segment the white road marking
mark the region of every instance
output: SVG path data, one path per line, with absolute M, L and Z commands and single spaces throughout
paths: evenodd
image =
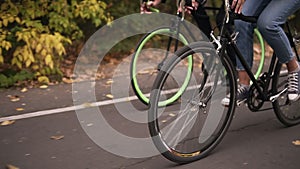
M 8 121 L 24 119 L 42 116 L 48 115 L 61 113 L 65 112 L 78 110 L 87 108 L 92 107 L 96 107 L 108 105 L 117 103 L 126 102 L 139 99 L 136 97 L 138 96 L 131 96 L 129 97 L 121 98 L 110 100 L 102 101 L 91 103 L 85 103 L 81 105 L 72 106 L 68 107 L 54 109 L 46 110 L 39 111 L 30 113 L 5 117 L 0 118 L 0 123 L 4 121 Z M 177 91 L 177 90 L 172 89 L 168 91 L 164 91 L 167 93 L 171 93 Z M 287 74 L 287 71 L 281 71 L 280 74 L 285 75 Z M 199 86 L 192 86 L 187 88 L 189 90 Z M 145 97 L 150 97 L 150 93 L 145 95 L 147 96 Z
M 0 118 L 0 123 L 4 121 L 8 121 L 24 119 L 42 116 L 55 114 L 78 110 L 87 108 L 92 107 L 98 107 L 113 104 L 131 101 L 135 100 L 139 100 L 137 96 L 129 96 L 131 97 L 127 97 L 110 100 L 102 101 L 91 103 L 84 103 L 80 105 L 73 106 L 61 108 L 46 110 L 39 111 L 35 112 L 18 115 L 11 116 L 5 117 Z M 179 90 L 177 89 L 172 89 L 165 91 L 162 93 L 167 94 L 173 93 Z M 188 87 L 187 90 L 193 89 L 198 86 L 190 86 L 192 87 Z M 150 93 L 144 95 L 147 97 L 150 97 Z
M 5 117 L 0 118 L 0 122 L 7 121 L 17 120 L 29 118 L 42 116 L 56 114 L 65 112 L 78 110 L 87 108 L 92 107 L 96 107 L 108 105 L 118 103 L 135 100 L 139 99 L 135 96 L 130 96 L 130 97 L 114 99 L 112 100 L 101 101 L 92 103 L 86 103 L 79 105 L 61 108 L 46 110 L 39 111 L 35 112 L 18 115 L 11 116 Z

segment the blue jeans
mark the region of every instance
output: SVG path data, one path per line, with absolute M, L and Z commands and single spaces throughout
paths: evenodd
M 257 23 L 258 28 L 263 37 L 267 42 L 273 49 L 281 63 L 286 63 L 293 59 L 294 55 L 288 39 L 286 35 L 280 25 L 285 23 L 288 17 L 299 9 L 300 9 L 300 0 L 247 0 L 243 6 L 242 13 L 247 16 L 259 16 Z M 255 25 L 253 24 L 238 20 L 235 20 L 235 30 L 240 33 L 237 38 L 237 45 L 244 57 L 249 66 L 252 67 L 253 61 L 253 32 Z M 237 70 L 244 70 L 244 68 L 241 64 L 237 58 Z

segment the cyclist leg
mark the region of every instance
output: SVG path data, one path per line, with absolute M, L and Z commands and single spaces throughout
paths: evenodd
M 271 1 L 262 12 L 258 20 L 258 27 L 264 37 L 273 49 L 276 55 L 281 63 L 287 63 L 287 68 L 289 72 L 288 85 L 288 96 L 290 100 L 294 101 L 300 98 L 300 82 L 299 78 L 300 74 L 300 69 L 298 64 L 295 58 L 295 54 L 294 54 L 290 45 L 289 40 L 285 33 L 283 29 L 280 25 L 284 24 L 289 16 L 295 12 L 300 8 L 300 0 L 279 0 L 275 1 Z
M 238 49 L 241 51 L 244 58 L 250 68 L 252 67 L 253 61 L 253 39 L 254 25 L 250 23 L 244 21 L 238 20 L 236 20 L 234 24 L 235 26 L 235 31 L 239 33 L 236 40 Z M 238 104 L 245 101 L 248 98 L 250 86 L 250 79 L 244 68 L 239 60 L 240 59 L 236 59 L 236 66 L 238 73 L 239 82 L 240 86 L 238 88 L 237 92 L 237 96 L 236 96 Z M 269 0 L 264 0 L 256 1 L 252 0 L 254 1 L 245 1 L 245 2 L 243 6 L 242 13 L 247 16 L 258 16 L 267 4 L 268 4 Z M 222 100 L 222 104 L 226 106 L 229 102 L 229 98 L 227 97 Z

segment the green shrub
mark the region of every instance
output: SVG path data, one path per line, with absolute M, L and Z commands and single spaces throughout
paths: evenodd
M 54 1 L 42 0 L 5 0 L 1 3 L 0 10 L 0 64 L 9 64 L 11 68 L 15 69 L 19 71 L 25 69 L 34 73 L 36 77 L 48 75 L 54 72 L 60 74 L 60 63 L 66 54 L 66 47 L 71 45 L 76 40 L 82 40 L 84 36 L 83 28 L 78 25 L 91 25 L 91 22 L 95 27 L 112 22 L 112 17 L 106 11 L 107 4 L 99 0 L 58 0 Z M 4 78 L 2 75 L 0 78 L 0 84 Z

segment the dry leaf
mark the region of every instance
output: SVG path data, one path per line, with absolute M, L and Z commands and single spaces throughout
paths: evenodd
M 24 108 L 16 108 L 16 111 L 24 111 Z
M 7 126 L 12 124 L 16 122 L 13 120 L 9 121 L 8 119 L 7 121 L 3 121 L 1 124 L 1 126 Z
M 109 85 L 113 83 L 115 81 L 111 80 L 109 80 L 105 82 L 107 83 L 105 84 Z
M 13 165 L 9 164 L 7 166 L 6 164 L 6 169 L 19 169 L 19 168 Z
M 58 135 L 60 136 L 51 136 L 51 139 L 56 140 L 60 140 L 64 138 L 64 136 L 62 135 Z
M 92 107 L 92 104 L 87 102 L 82 105 L 86 108 L 91 107 Z
M 296 140 L 291 143 L 295 144 L 293 145 L 300 146 L 300 140 Z
M 46 85 L 42 85 L 38 88 L 45 89 L 49 87 Z
M 73 83 L 73 80 L 72 79 L 64 78 L 61 80 L 65 83 L 69 84 Z
M 169 116 L 173 117 L 177 116 L 173 113 L 170 113 Z
M 115 97 L 111 94 L 107 94 L 106 97 L 112 99 Z
M 137 73 L 139 75 L 152 74 L 156 73 L 158 71 L 156 69 L 152 68 L 151 69 L 141 70 Z
M 90 123 L 86 125 L 89 127 L 93 126 L 93 123 Z
M 14 96 L 8 95 L 8 96 L 10 99 L 10 101 L 15 102 L 19 101 L 20 99 L 20 97 L 18 96 Z
M 23 93 L 28 91 L 28 89 L 26 88 L 22 88 L 24 89 L 21 89 L 22 94 Z

